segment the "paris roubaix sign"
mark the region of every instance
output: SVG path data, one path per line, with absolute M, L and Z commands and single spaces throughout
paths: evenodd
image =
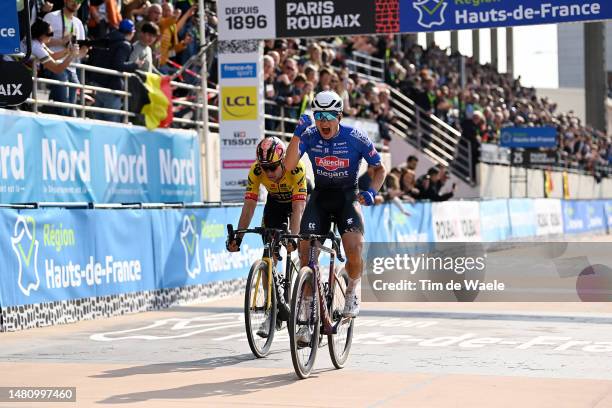
M 232 0 L 218 0 L 219 26 L 219 36 L 221 40 L 253 39 L 267 39 L 289 37 L 329 36 L 355 34 L 374 34 L 455 30 L 586 21 L 596 21 L 612 19 L 612 1 L 608 0 L 421 0 Z

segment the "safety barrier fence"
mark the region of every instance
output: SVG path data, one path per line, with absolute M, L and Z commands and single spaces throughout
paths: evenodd
M 226 224 L 237 222 L 242 208 L 219 203 L 153 204 L 129 204 L 103 207 L 82 203 L 82 208 L 66 208 L 62 203 L 41 203 L 13 206 L 5 205 L 0 211 L 0 254 L 2 265 L 2 278 L 0 284 L 1 329 L 5 331 L 88 318 L 75 304 L 107 310 L 94 316 L 143 310 L 169 305 L 186 297 L 181 294 L 189 293 L 192 300 L 218 293 L 218 286 L 245 277 L 252 262 L 261 256 L 262 245 L 259 237 L 251 236 L 244 239 L 240 254 L 231 254 L 225 251 Z M 401 211 L 396 205 L 388 204 L 364 208 L 366 242 L 488 242 L 512 240 L 544 239 L 565 234 L 606 233 L 612 226 L 612 200 L 506 199 L 485 201 L 457 201 L 438 203 L 403 203 Z M 33 314 L 26 318 L 17 310 L 48 307 L 52 306 L 58 315 Z M 254 220 L 261 219 L 262 206 L 258 206 Z M 104 309 L 105 302 L 110 302 L 115 306 Z

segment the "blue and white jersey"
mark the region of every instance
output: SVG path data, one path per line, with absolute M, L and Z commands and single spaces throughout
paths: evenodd
M 315 177 L 315 189 L 347 189 L 356 188 L 359 169 L 362 157 L 371 166 L 377 166 L 381 164 L 381 159 L 372 142 L 364 131 L 351 127 L 340 125 L 338 134 L 332 138 L 328 140 L 322 138 L 318 129 L 314 126 L 307 129 L 300 137 L 300 158 L 304 153 L 308 153 Z

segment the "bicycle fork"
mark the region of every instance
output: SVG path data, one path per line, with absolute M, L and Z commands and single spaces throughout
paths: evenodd
M 268 287 L 268 294 L 266 304 L 266 311 L 269 311 L 271 307 L 271 296 L 273 285 L 273 275 L 272 268 L 273 268 L 271 259 L 267 257 L 264 257 L 263 260 L 267 265 Z M 253 298 L 251 307 L 255 311 L 256 306 L 258 291 L 256 290 Z M 262 274 L 260 269 L 258 272 L 255 288 L 259 288 L 260 283 Z

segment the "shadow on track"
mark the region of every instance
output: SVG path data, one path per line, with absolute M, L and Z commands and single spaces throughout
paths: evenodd
M 178 362 L 158 363 L 106 371 L 101 374 L 90 376 L 92 378 L 117 378 L 137 375 L 154 374 L 181 373 L 210 370 L 220 367 L 226 367 L 236 365 L 247 361 L 258 360 L 250 353 L 238 355 L 214 357 L 191 361 Z M 270 355 L 286 353 L 285 349 L 271 352 Z
M 208 383 L 193 384 L 181 387 L 116 395 L 97 402 L 100 404 L 118 404 L 133 403 L 154 400 L 180 400 L 210 397 L 245 395 L 263 390 L 269 390 L 273 388 L 287 386 L 295 383 L 297 380 L 293 372 L 289 373 L 263 377 L 259 376 L 255 377 Z

